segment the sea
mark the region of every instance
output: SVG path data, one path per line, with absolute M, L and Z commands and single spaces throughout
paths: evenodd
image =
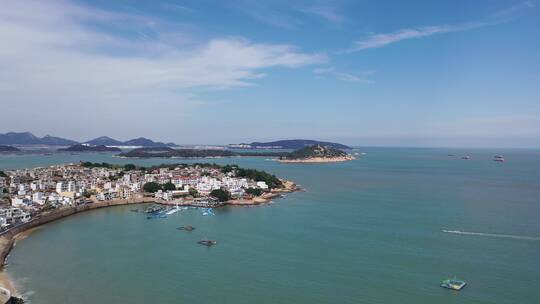
M 23 296 L 31 303 L 43 304 L 148 303 L 296 303 L 540 303 L 540 150 L 389 148 L 368 147 L 352 150 L 359 158 L 351 162 L 316 164 L 284 164 L 262 157 L 203 159 L 121 159 L 109 154 L 0 155 L 0 170 L 25 168 L 83 161 L 140 164 L 211 162 L 260 169 L 296 182 L 305 189 L 258 207 L 227 207 L 215 210 L 215 216 L 204 216 L 200 210 L 188 209 L 161 219 L 147 219 L 144 214 L 130 211 L 134 206 L 120 206 L 80 213 L 43 226 L 18 242 L 8 258 L 7 272 Z M 454 276 L 467 282 L 467 286 L 460 292 L 440 288 L 440 281 Z M 218 241 L 214 247 L 200 246 L 197 241 L 207 238 Z M 196 229 L 191 232 L 176 230 L 181 225 L 193 225 Z M 493 161 L 495 154 L 502 154 L 506 161 L 502 163 Z M 471 155 L 471 160 L 462 160 L 461 155 Z

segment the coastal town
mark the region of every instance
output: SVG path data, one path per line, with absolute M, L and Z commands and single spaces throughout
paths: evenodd
M 2 265 L 18 238 L 27 231 L 42 225 L 70 215 L 98 208 L 131 204 L 155 203 L 143 210 L 148 214 L 147 219 L 161 218 L 185 208 L 192 207 L 204 210 L 203 215 L 213 215 L 213 208 L 229 205 L 255 205 L 265 203 L 285 192 L 291 192 L 299 189 L 293 182 L 278 178 L 264 171 L 241 168 L 235 165 L 222 166 L 208 163 L 182 164 L 165 164 L 149 167 L 143 167 L 132 164 L 118 165 L 103 163 L 80 162 L 73 164 L 57 165 L 27 169 L 0 171 L 0 261 Z M 16 290 L 4 272 L 0 272 L 0 303 L 23 303 L 22 299 L 11 296 Z M 197 243 L 206 246 L 213 246 L 216 242 L 212 240 L 202 240 Z M 177 229 L 189 231 L 195 229 L 189 225 Z M 136 212 L 140 209 L 131 209 Z
M 0 173 L 0 229 L 5 230 L 28 221 L 44 213 L 63 208 L 112 201 L 141 202 L 153 202 L 166 205 L 178 205 L 204 207 L 219 207 L 228 204 L 237 205 L 262 203 L 282 192 L 294 190 L 297 186 L 263 171 L 240 168 L 236 166 L 221 166 L 214 164 L 200 164 L 188 165 L 184 164 L 164 165 L 146 168 L 129 164 L 122 166 L 100 163 L 82 163 L 59 165 L 29 169 L 13 170 Z

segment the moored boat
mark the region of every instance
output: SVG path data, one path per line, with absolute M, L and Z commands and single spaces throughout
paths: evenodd
M 214 245 L 217 244 L 217 241 L 211 240 L 201 240 L 197 242 L 198 244 L 207 246 L 209 247 Z
M 166 212 L 165 214 L 167 215 L 171 215 L 180 211 L 181 210 L 180 207 L 176 206 Z
M 184 225 L 186 226 L 182 226 L 175 229 L 180 230 L 182 230 L 190 232 L 196 229 L 196 228 L 190 225 Z
M 505 161 L 503 156 L 501 155 L 495 155 L 493 161 L 502 162 L 504 162 Z
M 459 280 L 454 277 L 455 278 L 449 278 L 442 281 L 440 285 L 441 287 L 454 290 L 459 291 L 467 284 L 465 281 Z

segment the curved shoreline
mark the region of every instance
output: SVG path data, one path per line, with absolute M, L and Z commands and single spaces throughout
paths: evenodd
M 39 215 L 28 222 L 17 226 L 0 233 L 0 285 L 9 290 L 13 295 L 17 295 L 17 291 L 12 281 L 5 271 L 6 259 L 18 240 L 24 239 L 33 231 L 41 226 L 60 219 L 76 214 L 96 209 L 118 206 L 148 203 L 156 203 L 166 205 L 168 203 L 157 200 L 153 197 L 148 197 L 140 196 L 133 199 L 120 199 L 105 201 L 94 201 L 93 203 L 71 207 L 61 208 L 48 213 Z M 228 201 L 224 206 L 229 205 L 233 206 L 252 205 L 257 205 L 267 203 L 273 198 L 281 196 L 282 193 L 289 193 L 301 190 L 294 182 L 287 180 L 281 179 L 284 185 L 284 189 L 277 189 L 249 200 Z
M 0 233 L 0 283 L 2 283 L 6 289 L 11 291 L 13 295 L 17 294 L 14 284 L 6 274 L 5 270 L 6 260 L 17 240 L 22 239 L 21 235 L 43 225 L 69 216 L 75 214 L 101 208 L 134 204 L 149 203 L 154 201 L 154 199 L 143 197 L 129 200 L 116 200 L 106 201 L 72 207 L 62 208 L 46 214 L 43 214 L 26 223 L 20 225 Z

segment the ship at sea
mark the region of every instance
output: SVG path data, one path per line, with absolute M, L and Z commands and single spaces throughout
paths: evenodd
M 467 284 L 465 281 L 459 280 L 454 277 L 455 278 L 449 278 L 442 281 L 440 285 L 441 287 L 454 290 L 459 291 Z

